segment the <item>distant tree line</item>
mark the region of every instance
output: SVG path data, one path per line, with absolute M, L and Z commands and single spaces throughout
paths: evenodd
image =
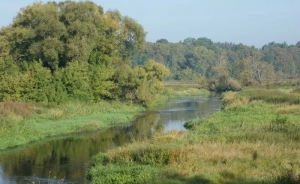
M 101 100 L 123 100 L 140 103 L 147 105 L 163 90 L 162 80 L 168 75 L 169 71 L 165 66 L 150 59 L 141 65 L 132 67 L 130 59 L 133 55 L 141 54 L 145 47 L 145 33 L 142 26 L 132 19 L 126 16 L 122 16 L 118 11 L 110 11 L 104 12 L 102 7 L 88 1 L 73 2 L 67 1 L 63 2 L 35 3 L 22 9 L 9 26 L 1 28 L 0 33 L 0 101 L 11 100 L 34 101 L 62 103 L 67 101 L 74 100 L 93 102 Z
M 170 80 L 193 80 L 201 78 L 212 79 L 228 78 L 235 79 L 243 85 L 258 83 L 259 84 L 263 84 L 265 80 L 276 79 L 281 79 L 296 78 L 300 76 L 300 41 L 295 45 L 288 45 L 285 43 L 270 43 L 259 49 L 241 44 L 226 43 L 215 43 L 209 39 L 201 37 L 202 38 L 186 38 L 183 42 L 171 43 L 164 39 L 157 40 L 157 43 L 146 43 L 146 48 L 143 54 L 132 58 L 134 65 L 140 65 L 147 61 L 150 57 L 151 58 L 163 64 L 169 68 L 171 75 L 167 78 Z

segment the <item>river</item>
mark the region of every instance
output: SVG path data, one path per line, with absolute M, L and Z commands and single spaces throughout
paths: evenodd
M 219 95 L 207 97 L 194 97 L 179 99 L 174 99 L 170 100 L 162 107 L 158 111 L 145 112 L 134 120 L 125 125 L 113 127 L 105 130 L 85 133 L 78 133 L 70 135 L 62 136 L 30 144 L 11 150 L 0 152 L 0 184 L 13 184 L 46 183 L 68 183 L 79 184 L 86 183 L 84 178 L 87 165 L 90 159 L 99 152 L 105 152 L 106 150 L 115 148 L 119 146 L 127 144 L 134 140 L 140 140 L 149 138 L 157 131 L 161 131 L 166 132 L 175 129 L 185 131 L 183 126 L 186 121 L 198 118 L 203 118 L 211 114 L 220 110 L 221 107 Z

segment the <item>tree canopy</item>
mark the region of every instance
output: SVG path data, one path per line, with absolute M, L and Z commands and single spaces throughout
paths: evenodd
M 148 106 L 151 101 L 162 89 L 162 81 L 168 73 L 168 69 L 162 65 L 152 60 L 146 61 L 146 65 L 133 68 L 130 61 L 131 57 L 143 53 L 145 48 L 145 33 L 143 27 L 130 17 L 121 15 L 117 10 L 104 12 L 103 8 L 90 1 L 67 1 L 58 3 L 54 2 L 43 3 L 38 2 L 23 8 L 14 19 L 11 25 L 0 29 L 0 102 L 8 99 L 15 100 L 53 102 L 61 103 L 70 100 L 77 100 L 90 102 L 95 101 L 113 99 L 118 99 L 141 103 Z
M 45 4 L 41 3 L 35 3 L 22 9 L 15 18 L 12 24 L 8 28 L 1 29 L 0 40 L 3 41 L 0 48 L 2 55 L 8 54 L 12 56 L 14 60 L 19 62 L 24 60 L 26 61 L 41 60 L 44 66 L 48 67 L 53 71 L 60 67 L 65 67 L 70 61 L 87 62 L 92 53 L 97 52 L 101 53 L 105 59 L 105 57 L 119 56 L 125 59 L 135 54 L 143 51 L 145 43 L 145 33 L 142 26 L 132 19 L 126 16 L 122 16 L 118 11 L 110 11 L 104 12 L 102 7 L 95 4 L 89 1 L 79 2 L 66 1 L 61 3 L 50 2 Z
M 142 56 L 132 58 L 135 65 L 142 64 L 148 59 L 153 59 L 165 65 L 170 69 L 171 74 L 167 79 L 176 80 L 195 80 L 200 77 L 213 78 L 217 78 L 223 75 L 235 79 L 239 79 L 242 84 L 249 82 L 254 83 L 262 83 L 263 80 L 267 80 L 279 78 L 296 78 L 300 76 L 300 51 L 299 42 L 295 45 L 288 45 L 285 43 L 278 43 L 272 42 L 265 45 L 260 49 L 241 44 L 226 43 L 215 43 L 206 37 L 194 38 L 188 37 L 182 42 L 174 43 L 166 42 L 162 39 L 155 42 L 157 43 L 146 43 L 146 49 Z

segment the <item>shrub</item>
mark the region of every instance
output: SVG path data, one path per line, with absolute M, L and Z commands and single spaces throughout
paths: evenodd
M 217 79 L 210 79 L 208 82 L 208 88 L 212 91 L 222 92 L 227 91 L 237 91 L 241 90 L 241 85 L 237 80 L 231 79 L 230 78 L 225 76 L 222 76 Z
M 112 184 L 119 183 L 117 184 L 138 183 L 149 183 L 155 176 L 157 172 L 151 166 L 145 165 L 113 165 L 109 164 L 111 165 L 100 166 L 96 168 L 92 168 L 87 174 L 88 181 L 89 180 L 93 182 L 91 183 L 99 183 Z
M 241 89 L 241 85 L 237 80 L 231 79 L 230 81 L 229 79 L 228 89 L 232 91 L 240 91 Z
M 208 82 L 206 78 L 205 77 L 201 77 L 198 79 L 198 83 L 200 87 L 201 88 L 205 88 L 209 87 L 208 84 Z

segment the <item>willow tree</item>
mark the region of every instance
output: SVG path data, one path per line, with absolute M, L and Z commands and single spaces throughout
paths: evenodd
M 7 52 L 12 55 L 15 61 L 36 61 L 41 60 L 44 66 L 49 67 L 53 73 L 57 68 L 67 66 L 68 62 L 76 61 L 81 62 L 87 62 L 91 54 L 95 52 L 99 52 L 101 56 L 99 59 L 105 60 L 109 57 L 119 57 L 123 59 L 135 54 L 143 51 L 145 42 L 145 33 L 142 26 L 132 19 L 122 15 L 117 11 L 112 11 L 104 12 L 102 7 L 97 5 L 89 1 L 73 2 L 72 0 L 58 3 L 52 2 L 44 4 L 39 2 L 23 8 L 15 18 L 10 26 L 1 29 L 0 34 L 0 40 L 6 40 L 0 44 L 0 53 L 4 54 Z

